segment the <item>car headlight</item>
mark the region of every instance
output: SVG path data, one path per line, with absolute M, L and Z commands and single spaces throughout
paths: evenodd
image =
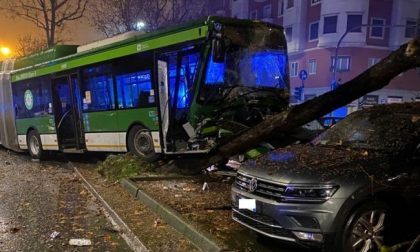
M 318 203 L 323 202 L 331 198 L 338 189 L 340 187 L 336 185 L 287 185 L 287 186 L 283 194 L 283 201 L 290 202 L 306 202 L 311 203 L 309 202 Z

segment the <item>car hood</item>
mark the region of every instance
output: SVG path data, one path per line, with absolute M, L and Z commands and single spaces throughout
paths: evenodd
M 344 177 L 348 180 L 352 177 L 356 178 L 362 174 L 375 174 L 383 172 L 388 160 L 387 156 L 380 152 L 374 152 L 361 149 L 348 149 L 341 147 L 315 146 L 306 145 L 294 145 L 289 147 L 276 150 L 266 154 L 258 159 L 247 162 L 240 168 L 239 172 L 243 172 L 258 177 L 276 181 L 282 183 L 312 183 L 333 182 L 335 179 Z

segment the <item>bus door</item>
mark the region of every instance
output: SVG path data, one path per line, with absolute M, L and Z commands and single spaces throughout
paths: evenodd
M 191 127 L 187 127 L 189 109 L 194 96 L 196 76 L 198 70 L 200 59 L 200 53 L 199 46 L 189 46 L 189 47 L 178 50 L 168 52 L 160 53 L 157 58 L 159 102 L 162 134 L 164 149 L 166 153 L 181 153 L 189 150 L 188 141 L 191 136 L 192 132 L 185 130 Z
M 82 152 L 85 148 L 85 144 L 81 119 L 81 102 L 79 82 L 77 74 L 71 74 L 71 75 L 59 77 L 52 80 L 53 106 L 57 136 L 59 147 L 59 149 L 65 152 Z

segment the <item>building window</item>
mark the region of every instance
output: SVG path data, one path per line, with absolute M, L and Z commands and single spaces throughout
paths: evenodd
M 311 5 L 315 5 L 320 3 L 322 1 L 320 0 L 311 0 Z
M 348 15 L 347 18 L 347 31 L 356 33 L 357 32 L 361 32 L 362 19 L 362 15 Z
M 249 18 L 253 20 L 256 20 L 258 17 L 257 12 L 258 14 L 257 10 L 254 10 L 250 12 L 250 14 Z
M 383 38 L 384 36 L 384 31 L 385 19 L 377 18 L 372 18 L 371 20 L 370 37 L 373 38 Z
M 331 62 L 332 62 L 331 66 L 331 70 L 334 71 L 334 65 L 335 67 L 336 72 L 343 72 L 350 71 L 350 56 L 338 56 L 337 59 L 337 63 L 335 66 L 335 57 L 331 57 Z
M 318 22 L 311 23 L 309 29 L 309 39 L 310 41 L 315 40 L 319 39 L 318 38 L 319 22 L 317 21 Z
M 309 75 L 313 75 L 316 74 L 317 63 L 315 59 L 310 59 L 308 63 L 308 73 Z
M 298 76 L 298 62 L 293 62 L 291 63 L 290 72 L 290 77 L 294 77 Z
M 272 16 L 272 6 L 270 3 L 269 5 L 265 5 L 263 9 L 263 18 L 271 18 Z
M 412 19 L 406 21 L 405 36 L 405 37 L 410 38 L 414 38 L 416 35 L 420 35 L 420 26 L 418 25 L 416 20 Z M 417 34 L 416 33 L 417 30 Z
M 284 12 L 284 0 L 279 0 L 278 3 L 278 14 L 279 18 L 281 16 L 283 16 Z
M 287 4 L 286 9 L 288 9 L 294 7 L 294 0 L 287 0 Z
M 287 42 L 291 42 L 292 40 L 293 30 L 292 26 L 289 26 L 285 28 L 286 38 Z
M 337 32 L 337 16 L 328 16 L 324 17 L 324 23 L 323 32 L 324 34 L 335 33 Z
M 368 67 L 371 67 L 376 64 L 382 59 L 379 58 L 369 58 L 368 61 Z
M 403 97 L 399 96 L 388 96 L 387 99 L 387 103 L 389 104 L 398 103 L 402 103 L 403 101 Z

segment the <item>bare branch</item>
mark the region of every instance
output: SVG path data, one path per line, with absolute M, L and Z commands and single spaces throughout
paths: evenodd
M 18 17 L 29 22 L 33 23 L 36 27 L 40 28 L 44 31 L 46 38 L 49 47 L 53 46 L 57 41 L 56 37 L 57 27 L 63 27 L 64 23 L 82 18 L 90 0 L 17 0 L 19 1 L 6 0 L 2 1 L 1 0 L 0 10 L 12 15 L 14 17 Z

